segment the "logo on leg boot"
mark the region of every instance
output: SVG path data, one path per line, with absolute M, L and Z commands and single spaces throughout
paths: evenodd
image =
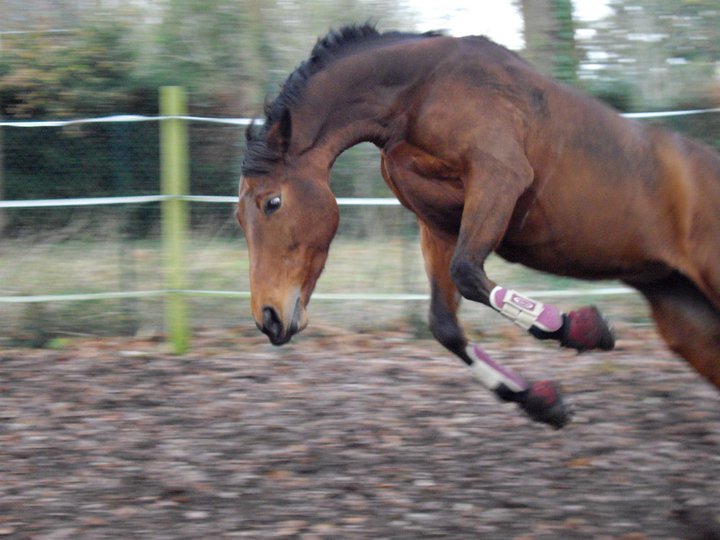
M 528 298 L 521 296 L 513 293 L 509 301 L 518 307 L 524 310 L 531 311 L 536 311 L 537 303 Z

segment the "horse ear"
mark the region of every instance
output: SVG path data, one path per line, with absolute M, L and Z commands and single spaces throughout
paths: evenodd
M 280 118 L 270 129 L 267 136 L 267 140 L 270 145 L 276 149 L 284 153 L 288 150 L 292 133 L 292 121 L 289 109 L 285 109 Z

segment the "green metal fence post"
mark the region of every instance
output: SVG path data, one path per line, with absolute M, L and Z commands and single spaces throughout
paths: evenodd
M 161 155 L 161 183 L 162 193 L 170 197 L 162 202 L 162 231 L 163 257 L 166 289 L 170 290 L 165 300 L 165 323 L 175 354 L 184 354 L 189 349 L 189 334 L 186 302 L 181 291 L 185 288 L 185 240 L 188 223 L 186 202 L 179 197 L 187 195 L 189 186 L 188 143 L 186 121 L 178 118 L 169 118 L 161 121 L 160 131 Z M 178 117 L 187 115 L 186 97 L 182 87 L 161 87 L 160 92 L 160 112 L 162 116 Z

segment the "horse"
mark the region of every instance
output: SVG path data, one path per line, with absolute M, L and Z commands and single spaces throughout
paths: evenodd
M 573 88 L 540 74 L 518 55 L 482 36 L 452 37 L 439 33 L 379 32 L 372 24 L 345 26 L 318 40 L 308 57 L 289 76 L 274 99 L 266 101 L 264 124 L 247 128 L 236 216 L 247 240 L 250 263 L 251 309 L 258 328 L 276 345 L 285 344 L 308 324 L 307 305 L 323 268 L 340 218 L 329 184 L 330 170 L 339 153 L 363 141 L 379 147 L 381 174 L 401 204 L 416 215 L 430 289 L 429 326 L 435 339 L 464 362 L 478 381 L 502 400 L 515 403 L 534 420 L 560 429 L 573 414 L 557 383 L 550 380 L 529 381 L 493 360 L 478 344 L 468 341 L 456 317 L 461 298 L 484 304 L 538 338 L 580 351 L 613 349 L 614 330 L 594 305 L 567 312 L 492 281 L 483 267 L 489 253 L 543 272 L 590 280 L 617 279 L 638 290 L 648 300 L 657 328 L 671 350 L 681 356 L 714 385 L 720 387 L 720 155 L 711 148 L 680 135 L 625 118 L 609 106 Z

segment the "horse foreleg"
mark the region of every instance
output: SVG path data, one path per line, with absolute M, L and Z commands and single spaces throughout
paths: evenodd
M 517 325 L 527 331 L 535 337 L 542 340 L 555 339 L 564 347 L 571 348 L 581 351 L 596 349 L 605 350 L 613 350 L 615 342 L 614 335 L 606 319 L 595 306 L 585 306 L 564 314 L 555 305 L 542 303 L 500 286 L 496 286 L 489 294 L 489 305 Z
M 472 288 L 465 286 L 463 296 L 486 304 L 535 337 L 542 340 L 556 340 L 564 347 L 582 351 L 598 349 L 607 351 L 613 349 L 615 344 L 614 335 L 606 319 L 595 306 L 587 306 L 565 313 L 554 305 L 543 303 L 498 285 L 487 277 L 482 264 L 472 268 L 464 267 L 461 273 L 456 273 L 456 279 L 460 282 L 468 282 L 467 273 L 473 273 L 472 281 L 480 285 Z
M 671 349 L 682 357 L 720 390 L 720 310 L 687 278 L 677 273 L 659 282 L 636 286 L 650 302 L 654 319 L 661 335 Z
M 451 261 L 451 276 L 463 297 L 488 305 L 539 339 L 555 339 L 563 346 L 582 351 L 594 349 L 611 350 L 614 346 L 614 336 L 606 320 L 594 306 L 586 306 L 566 314 L 553 305 L 540 302 L 498 285 L 485 274 L 484 265 L 487 256 L 500 244 L 508 226 L 517 198 L 526 186 L 524 175 L 493 160 L 478 167 L 479 173 L 466 181 L 466 196 L 457 245 Z M 502 182 L 492 181 L 503 178 Z
M 549 424 L 558 429 L 562 427 L 570 420 L 571 414 L 569 407 L 564 403 L 557 384 L 550 381 L 538 381 L 531 384 L 518 374 L 496 362 L 476 344 L 469 343 L 457 320 L 457 312 L 461 298 L 450 276 L 450 261 L 455 248 L 454 241 L 435 235 L 421 222 L 421 244 L 427 272 L 431 287 L 431 297 L 429 321 L 431 331 L 438 342 L 459 357 L 470 369 L 475 378 L 485 387 L 493 392 L 500 400 L 517 403 L 533 420 Z

